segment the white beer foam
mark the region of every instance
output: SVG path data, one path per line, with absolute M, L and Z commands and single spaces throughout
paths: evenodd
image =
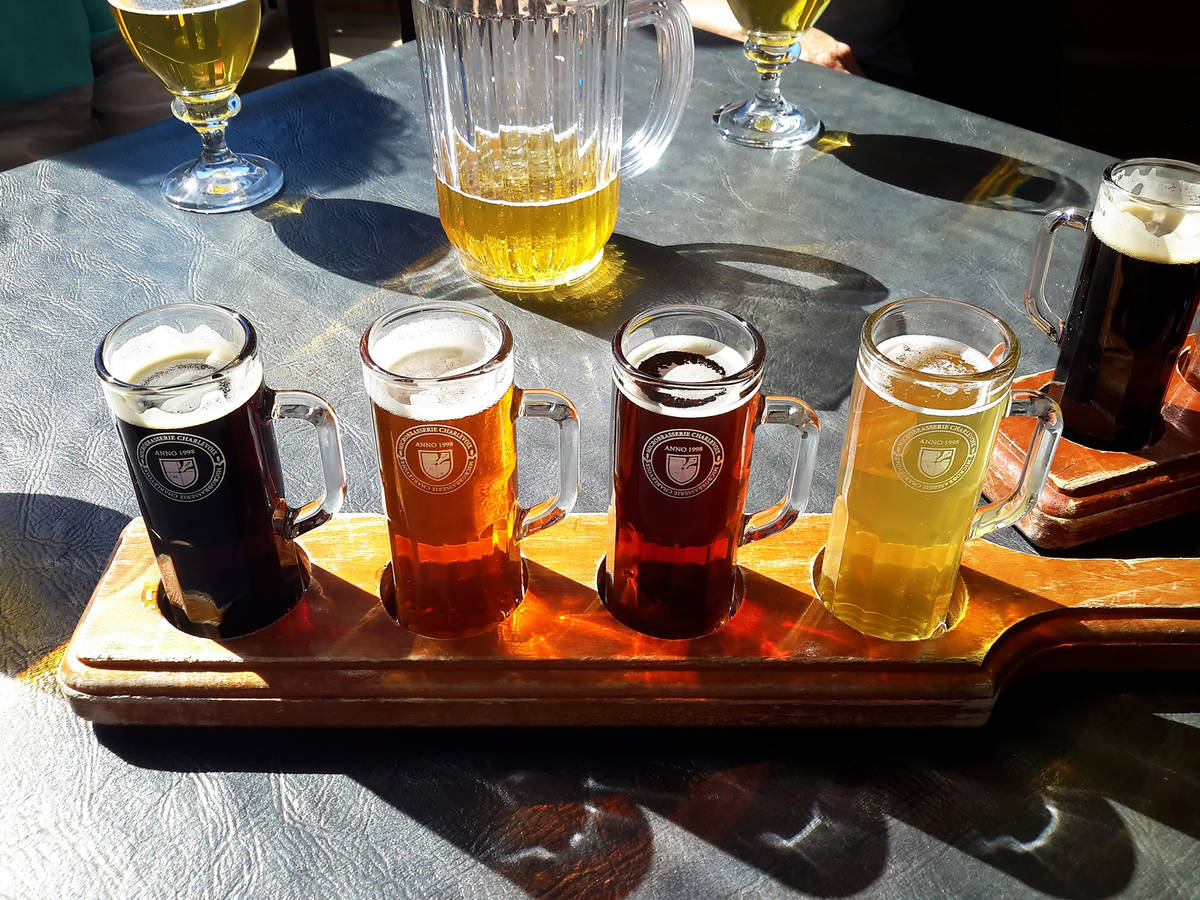
M 667 416 L 681 418 L 702 418 L 721 414 L 736 408 L 753 397 L 754 391 L 739 395 L 746 385 L 714 388 L 710 393 L 692 388 L 672 393 L 669 388 L 658 388 L 656 393 L 674 396 L 685 402 L 705 398 L 713 398 L 697 406 L 677 406 L 652 399 L 631 379 L 618 377 L 615 383 L 629 399 L 646 410 Z M 702 356 L 721 367 L 727 377 L 741 373 L 749 364 L 750 360 L 732 347 L 710 338 L 688 335 L 668 335 L 652 339 L 636 347 L 625 356 L 634 369 L 654 355 L 665 352 L 685 352 Z M 712 368 L 701 364 L 684 364 L 674 368 L 663 377 L 663 382 L 702 386 L 715 380 Z
M 1114 250 L 1145 261 L 1173 264 L 1185 264 L 1200 261 L 1200 214 L 1193 209 L 1187 212 L 1154 202 L 1143 203 L 1106 185 L 1102 185 L 1091 219 L 1091 228 L 1097 238 Z M 1147 166 L 1122 173 L 1120 186 L 1135 197 L 1139 195 L 1194 205 L 1200 204 L 1200 185 L 1185 183 L 1180 184 L 1159 174 L 1156 166 Z
M 501 338 L 481 320 L 452 317 L 427 317 L 401 323 L 368 346 L 370 355 L 377 365 L 391 373 L 409 378 L 430 379 L 467 373 L 493 358 L 500 348 Z M 490 372 L 451 381 L 411 384 L 386 381 L 370 373 L 365 379 L 370 398 L 382 408 L 397 416 L 420 421 L 445 421 L 475 415 L 491 407 L 503 397 L 514 379 L 512 355 Z
M 173 385 L 185 384 L 196 376 L 197 364 L 215 371 L 236 359 L 242 345 L 227 340 L 206 325 L 200 325 L 187 333 L 166 325 L 160 325 L 148 332 L 136 336 L 112 352 L 105 362 L 110 375 L 128 384 L 167 388 Z M 251 360 L 236 368 L 218 381 L 209 381 L 193 390 L 168 390 L 161 393 L 131 395 L 105 385 L 107 397 L 115 415 L 133 425 L 160 430 L 185 429 L 213 421 L 233 411 L 251 398 L 262 382 L 262 369 L 259 360 Z M 174 366 L 187 366 L 174 376 L 165 375 Z
M 919 381 L 950 397 L 963 392 L 967 401 L 966 406 L 947 409 L 938 408 L 931 411 L 948 415 L 961 415 L 977 411 L 985 405 L 992 385 L 982 381 L 968 383 L 938 382 L 937 375 L 954 376 L 970 375 L 994 369 L 995 365 L 984 353 L 969 345 L 953 339 L 923 334 L 908 334 L 889 338 L 876 345 L 879 352 L 894 363 L 930 376 Z M 860 360 L 859 371 L 872 389 L 890 402 L 913 411 L 919 408 L 896 397 L 891 385 L 897 375 L 877 363 L 868 362 L 864 367 Z
M 110 5 L 128 12 L 162 15 L 191 14 L 233 6 L 248 0 L 108 0 Z

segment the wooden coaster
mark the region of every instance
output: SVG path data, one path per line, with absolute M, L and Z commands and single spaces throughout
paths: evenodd
M 1049 549 L 1065 549 L 1200 510 L 1200 393 L 1184 379 L 1189 350 L 1180 356 L 1163 404 L 1164 434 L 1150 447 L 1133 453 L 1097 451 L 1065 439 L 1061 440 L 1044 489 L 1035 508 L 1015 526 L 1036 546 Z M 1035 424 L 1031 418 L 1007 418 L 1002 422 L 983 494 L 992 499 L 1010 494 L 1020 477 Z M 1039 390 L 1051 382 L 1053 372 L 1043 372 L 1015 380 L 1014 387 Z
M 223 643 L 187 635 L 168 624 L 153 604 L 157 573 L 141 519 L 127 526 L 64 655 L 58 678 L 75 712 L 96 722 L 142 724 L 336 726 L 393 725 L 844 725 L 867 726 L 978 725 L 987 719 L 1000 688 L 1016 675 L 1051 668 L 1200 668 L 1200 559 L 1066 560 L 1030 556 L 983 541 L 969 543 L 961 572 L 970 600 L 959 625 L 937 640 L 896 644 L 862 636 L 830 616 L 813 594 L 811 569 L 828 531 L 829 515 L 804 516 L 789 531 L 741 550 L 747 598 L 728 626 L 695 641 L 664 641 L 641 636 L 613 620 L 594 591 L 597 563 L 604 552 L 607 528 L 603 515 L 579 515 L 525 542 L 531 585 L 521 608 L 494 633 L 452 642 L 415 637 L 389 619 L 377 594 L 389 550 L 384 519 L 373 515 L 339 516 L 302 539 L 313 565 L 314 585 L 291 613 L 267 629 Z

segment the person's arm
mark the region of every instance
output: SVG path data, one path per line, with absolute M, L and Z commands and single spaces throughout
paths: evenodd
M 805 60 L 814 64 L 855 75 L 863 75 L 863 72 L 853 54 L 851 47 L 818 28 L 812 28 L 802 36 L 801 42 Z

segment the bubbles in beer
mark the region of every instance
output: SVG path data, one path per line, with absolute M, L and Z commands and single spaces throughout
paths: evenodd
M 626 355 L 629 363 L 645 375 L 673 384 L 690 386 L 679 390 L 644 384 L 640 385 L 640 397 L 630 395 L 631 399 L 648 409 L 670 415 L 687 416 L 705 416 L 718 414 L 736 406 L 748 396 L 740 393 L 737 386 L 705 390 L 703 386 L 736 375 L 745 369 L 749 360 L 732 347 L 713 339 L 688 335 L 669 335 L 652 339 L 636 347 Z
M 680 350 L 672 350 L 657 353 L 647 358 L 637 365 L 638 370 L 652 377 L 679 383 L 700 383 L 726 377 L 728 373 L 717 361 L 699 353 Z
M 421 421 L 449 420 L 473 415 L 493 405 L 503 396 L 512 380 L 512 357 L 492 369 L 475 374 L 470 374 L 497 355 L 502 338 L 484 321 L 457 317 L 420 317 L 400 322 L 369 344 L 370 357 L 378 366 L 395 375 L 419 381 L 415 383 L 385 382 L 377 378 L 368 379 L 368 390 L 374 402 L 395 415 Z M 422 383 L 419 379 L 448 379 Z
M 956 377 L 973 375 L 991 370 L 995 365 L 984 353 L 962 342 L 933 335 L 906 334 L 884 340 L 877 345 L 878 351 L 891 361 L 912 371 L 927 374 L 929 378 L 899 376 L 880 365 L 860 362 L 859 372 L 871 388 L 889 401 L 908 408 L 972 412 L 989 399 L 989 383 L 983 381 L 973 382 L 937 381 L 938 376 Z
M 959 341 L 927 335 L 913 335 L 909 334 L 887 339 L 878 345 L 879 351 L 894 362 L 907 368 L 929 374 L 957 376 L 977 374 L 994 367 L 983 353 Z
M 109 0 L 110 5 L 130 12 L 168 15 L 184 13 L 193 13 L 235 5 L 245 0 Z
M 123 420 L 142 427 L 160 429 L 187 428 L 215 420 L 245 403 L 262 382 L 261 366 L 256 359 L 213 380 L 212 375 L 223 370 L 238 357 L 241 348 L 204 324 L 186 332 L 161 324 L 148 332 L 136 336 L 113 350 L 105 361 L 108 371 L 121 382 L 152 388 L 156 391 L 135 396 L 111 393 L 114 412 Z

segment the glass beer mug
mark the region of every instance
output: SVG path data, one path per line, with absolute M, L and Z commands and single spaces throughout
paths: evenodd
M 602 600 L 616 619 L 638 631 L 659 638 L 681 639 L 698 637 L 719 628 L 736 612 L 742 600 L 741 577 L 735 561 L 738 547 L 790 528 L 807 504 L 819 434 L 817 416 L 799 399 L 761 394 L 766 348 L 760 333 L 744 319 L 724 311 L 699 306 L 677 305 L 654 308 L 627 321 L 613 338 L 613 498 L 610 513 L 610 540 L 601 578 Z M 798 437 L 787 487 L 780 503 L 751 516 L 744 515 L 755 432 L 761 424 L 785 424 L 797 429 Z
M 507 324 L 493 313 L 470 304 L 424 303 L 385 313 L 367 329 L 360 343 L 364 380 L 371 402 L 391 549 L 395 602 L 388 601 L 389 585 L 380 587 L 390 614 L 411 632 L 434 638 L 468 637 L 499 625 L 516 609 L 526 593 L 519 541 L 561 521 L 573 507 L 579 491 L 579 438 L 577 413 L 567 398 L 553 391 L 514 387 L 513 339 Z M 521 508 L 517 501 L 516 418 L 547 417 L 559 426 L 559 483 L 556 495 L 533 508 Z
M 1038 391 L 1010 390 L 1019 357 L 1019 345 L 1009 326 L 991 313 L 959 301 L 931 298 L 898 300 L 879 309 L 866 320 L 862 333 L 830 529 L 817 582 L 818 595 L 830 613 L 860 632 L 889 640 L 914 640 L 932 637 L 954 624 L 963 610 L 955 585 L 965 541 L 1016 522 L 1033 506 L 1045 481 L 1061 432 L 1060 413 L 1054 401 Z M 996 433 L 1005 414 L 1038 418 L 1025 467 L 1013 495 L 977 508 Z
M 469 274 L 491 287 L 513 291 L 543 290 L 582 279 L 597 267 L 617 219 L 619 176 L 632 176 L 652 166 L 664 151 L 681 118 L 690 85 L 694 53 L 689 17 L 678 0 L 413 0 L 441 223 Z M 622 144 L 622 56 L 626 29 L 654 24 L 659 36 L 660 72 L 645 124 Z
M 211 638 L 232 638 L 267 626 L 292 608 L 308 585 L 309 573 L 293 539 L 327 521 L 341 507 L 345 494 L 345 477 L 335 413 L 323 399 L 304 391 L 273 391 L 263 384 L 263 365 L 254 328 L 245 317 L 227 308 L 197 302 L 159 306 L 136 315 L 109 331 L 96 352 L 95 366 L 115 422 L 161 577 L 164 615 L 181 630 Z M 304 419 L 316 427 L 325 485 L 323 496 L 299 508 L 287 505 L 273 421 L 284 418 Z
M 1090 213 L 1071 208 L 1053 211 L 1044 218 L 1025 295 L 1025 306 L 1036 325 L 1061 347 L 1053 381 L 1060 386 L 1066 438 L 1103 450 L 1136 451 L 1156 439 L 1161 423 L 1161 408 L 1174 365 L 1200 301 L 1200 166 L 1185 162 L 1153 158 L 1114 163 L 1104 171 L 1094 209 Z M 1087 232 L 1070 311 L 1065 322 L 1051 314 L 1043 294 L 1055 233 L 1063 224 Z

